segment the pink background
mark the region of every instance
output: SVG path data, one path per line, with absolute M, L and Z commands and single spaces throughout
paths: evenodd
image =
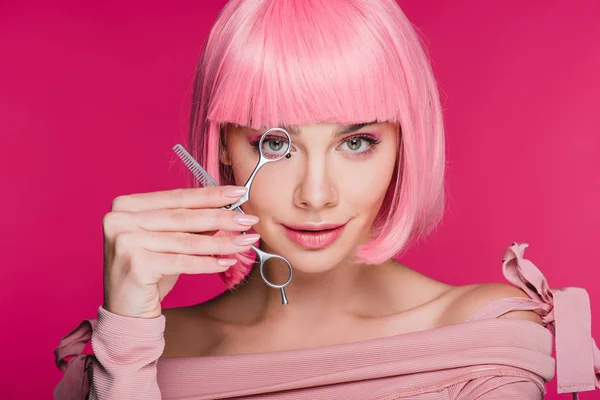
M 177 188 L 185 184 L 184 170 L 173 158 L 171 147 L 184 137 L 194 67 L 208 32 L 224 0 L 167 5 L 163 2 L 103 2 L 94 6 L 75 1 L 42 2 L 4 1 L 0 6 L 0 169 L 2 176 L 2 276 L 0 280 L 1 340 L 4 353 L 0 376 L 0 398 L 49 398 L 62 373 L 55 367 L 52 352 L 60 338 L 86 317 L 94 317 L 102 299 L 102 216 L 108 212 L 112 199 L 121 194 Z M 442 92 L 447 126 L 448 174 L 448 209 L 440 229 L 401 261 L 439 280 L 457 284 L 502 280 L 501 264 L 504 248 L 514 241 L 530 243 L 526 256 L 545 272 L 551 287 L 584 286 L 591 295 L 595 337 L 600 342 L 600 281 L 598 277 L 600 204 L 600 116 L 597 97 L 600 92 L 599 6 L 597 1 L 512 1 L 504 2 L 410 0 L 400 1 L 409 17 L 424 33 Z M 217 277 L 184 277 L 164 303 L 168 307 L 199 302 L 223 290 Z M 552 400 L 556 381 L 547 386 Z

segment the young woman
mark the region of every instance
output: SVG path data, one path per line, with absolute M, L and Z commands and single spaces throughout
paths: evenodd
M 561 320 L 558 334 L 559 392 L 594 390 L 599 384 L 600 354 L 590 335 L 588 293 L 578 288 L 551 290 L 541 272 L 523 256 L 527 245 L 514 243 L 504 252 L 503 271 L 510 284 L 451 285 L 435 281 L 394 260 L 413 242 L 431 232 L 442 217 L 444 202 L 444 138 L 441 109 L 435 79 L 415 31 L 394 0 L 231 0 L 220 14 L 211 31 L 197 68 L 189 143 L 193 155 L 222 186 L 119 196 L 103 221 L 105 236 L 105 299 L 95 320 L 85 320 L 62 340 L 56 351 L 57 365 L 67 372 L 55 391 L 55 398 L 128 399 L 212 399 L 235 398 L 305 399 L 541 399 L 554 372 L 551 329 Z M 220 273 L 231 290 L 208 302 L 190 307 L 162 310 L 161 303 L 182 273 Z M 294 277 L 285 289 L 290 302 L 282 306 L 280 292 L 265 284 L 254 265 L 252 245 L 290 260 Z M 256 165 L 259 150 L 278 152 L 288 149 L 292 157 L 266 166 L 254 179 L 251 200 L 243 205 L 244 214 L 224 209 L 245 194 L 243 186 Z M 265 270 L 270 282 L 285 282 L 289 270 L 275 260 Z M 260 135 L 272 126 L 287 129 L 292 141 L 268 136 L 258 149 Z M 95 355 L 79 354 L 90 338 Z

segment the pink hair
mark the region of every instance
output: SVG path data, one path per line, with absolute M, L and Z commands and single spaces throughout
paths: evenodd
M 194 88 L 189 137 L 191 153 L 221 184 L 234 184 L 230 168 L 219 163 L 224 126 L 229 123 L 260 129 L 285 125 L 301 125 L 319 122 L 349 124 L 378 120 L 397 123 L 400 140 L 397 166 L 384 202 L 374 223 L 371 240 L 356 250 L 358 263 L 377 264 L 401 255 L 415 239 L 426 236 L 437 226 L 443 215 L 445 155 L 442 113 L 437 87 L 428 58 L 412 25 L 394 0 L 230 0 L 224 7 L 211 30 L 197 67 Z M 239 256 L 240 262 L 221 276 L 230 289 L 242 281 L 253 265 L 253 253 Z

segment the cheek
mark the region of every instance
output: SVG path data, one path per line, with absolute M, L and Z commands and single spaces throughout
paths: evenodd
M 243 186 L 251 174 L 258 160 L 258 156 L 254 154 L 251 147 L 248 145 L 248 141 L 242 137 L 236 135 L 228 139 L 228 146 L 227 150 L 231 161 L 231 167 L 233 172 L 235 184 L 239 186 Z
M 241 138 L 234 137 L 228 141 L 228 153 L 232 162 L 231 167 L 234 179 L 234 184 L 238 186 L 243 186 L 251 175 L 258 161 L 258 155 L 256 155 L 246 141 Z M 261 190 L 259 186 L 261 175 L 263 175 L 263 170 L 261 169 L 255 178 L 251 188 L 250 200 L 242 205 L 243 212 L 250 214 L 254 214 L 251 204 L 260 199 Z
M 340 197 L 344 199 L 344 202 L 364 212 L 369 212 L 376 213 L 384 198 L 390 184 L 396 162 L 395 153 L 388 152 L 363 162 L 347 162 L 336 174 L 338 178 L 335 185 L 338 189 Z
M 276 162 L 263 165 L 255 177 L 251 186 L 250 199 L 242 207 L 243 211 L 249 214 L 263 216 L 273 214 L 274 211 L 284 209 L 284 203 L 288 202 L 293 192 L 293 181 L 290 177 L 290 172 Z M 240 154 L 240 158 L 238 162 L 233 164 L 232 167 L 236 184 L 240 186 L 244 185 L 254 170 L 258 161 L 258 156 L 253 154 Z M 288 192 L 291 195 L 281 195 Z
M 358 211 L 366 213 L 377 212 L 385 196 L 390 180 L 385 178 L 379 174 L 371 174 L 364 170 L 359 170 L 354 174 L 346 172 L 347 176 L 339 181 L 339 196 L 343 199 L 345 203 L 349 205 Z

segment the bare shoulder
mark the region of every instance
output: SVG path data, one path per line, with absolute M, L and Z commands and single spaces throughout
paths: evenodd
M 478 310 L 487 304 L 498 299 L 515 297 L 524 298 L 530 298 L 523 290 L 509 284 L 501 283 L 483 283 L 458 287 L 460 290 L 460 294 L 454 297 L 453 301 L 449 302 L 443 316 L 441 318 L 441 325 L 450 325 L 464 322 Z M 542 324 L 540 316 L 532 311 L 512 311 L 502 315 L 498 318 L 514 318 L 527 320 Z

